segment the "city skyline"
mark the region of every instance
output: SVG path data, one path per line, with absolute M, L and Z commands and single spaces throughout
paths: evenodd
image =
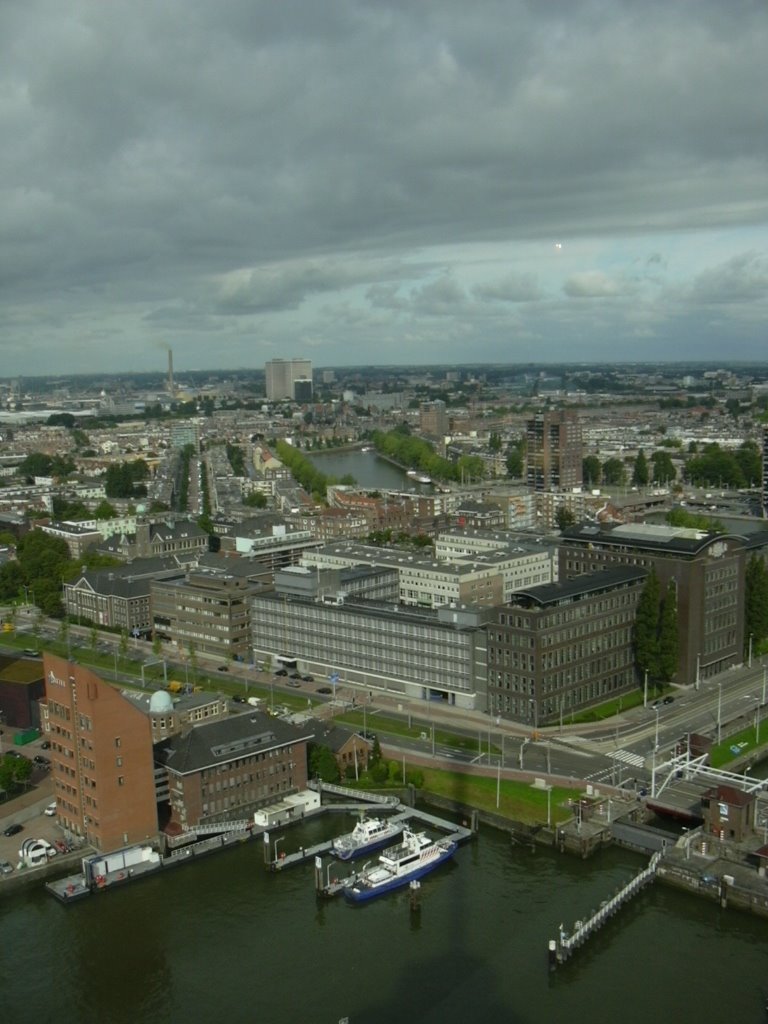
M 539 5 L 522 2 L 424 5 L 348 2 L 274 4 L 169 0 L 164 6 L 32 1 L 0 10 L 5 56 L 0 73 L 0 113 L 10 144 L 0 157 L 0 339 L 7 376 L 51 373 L 153 371 L 173 347 L 176 369 L 254 367 L 294 353 L 319 366 L 547 362 L 656 361 L 764 359 L 768 282 L 768 144 L 761 101 L 767 90 L 768 13 L 762 4 L 588 2 Z

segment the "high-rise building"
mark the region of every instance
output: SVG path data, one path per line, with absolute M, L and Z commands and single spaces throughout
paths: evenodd
M 559 410 L 536 415 L 526 423 L 526 483 L 536 491 L 565 491 L 582 486 L 582 467 L 583 451 L 581 427 L 577 412 L 573 410 Z
M 158 830 L 157 806 L 150 721 L 145 713 L 85 666 L 45 653 L 44 664 L 52 775 L 59 823 L 70 832 L 83 837 L 98 850 L 112 850 L 130 844 L 154 839 Z
M 302 359 L 276 359 L 268 361 L 265 365 L 266 395 L 268 400 L 279 400 L 286 399 L 295 400 L 295 385 L 298 380 L 312 380 L 312 365 L 310 360 Z
M 449 421 L 445 403 L 440 400 L 420 403 L 420 431 L 429 436 L 442 438 L 449 431 Z
M 763 518 L 768 517 L 768 426 L 764 426 L 762 440 L 762 502 Z

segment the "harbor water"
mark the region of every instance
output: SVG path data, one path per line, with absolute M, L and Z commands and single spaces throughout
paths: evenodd
M 768 923 L 653 883 L 555 973 L 548 970 L 547 945 L 562 923 L 568 928 L 595 909 L 648 862 L 645 857 L 612 848 L 585 862 L 547 849 L 511 845 L 508 837 L 486 828 L 448 863 L 422 881 L 420 910 L 412 911 L 407 890 L 360 906 L 316 898 L 312 863 L 274 873 L 265 870 L 263 842 L 253 841 L 174 870 L 63 907 L 39 886 L 0 900 L 0 1007 L 7 1022 L 55 1021 L 59 1024 L 164 1024 L 195 1021 L 334 1024 L 346 1017 L 350 1024 L 450 1024 L 475 1020 L 538 1024 L 565 1021 L 677 1024 L 682 1021 L 764 1021 L 768 979 Z M 279 848 L 288 852 L 328 836 L 329 821 L 317 821 L 286 833 Z M 354 820 L 335 818 L 334 832 L 347 830 Z M 350 868 L 339 864 L 330 871 L 344 876 Z

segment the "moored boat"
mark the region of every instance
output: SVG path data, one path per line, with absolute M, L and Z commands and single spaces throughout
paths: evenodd
M 349 860 L 385 846 L 391 840 L 398 836 L 403 830 L 403 824 L 378 818 L 365 818 L 358 822 L 352 831 L 335 839 L 332 845 L 332 853 L 343 860 Z
M 413 880 L 423 877 L 453 855 L 457 846 L 456 842 L 447 838 L 432 840 L 424 833 L 415 833 L 405 830 L 402 842 L 383 851 L 375 864 L 366 867 L 350 881 L 344 890 L 345 897 L 352 902 L 363 902 L 407 885 Z

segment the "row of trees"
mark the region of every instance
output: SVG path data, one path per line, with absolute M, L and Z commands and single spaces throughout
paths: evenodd
M 634 640 L 636 664 L 642 673 L 647 673 L 649 681 L 655 685 L 672 680 L 677 670 L 679 654 L 677 596 L 675 582 L 670 580 L 662 598 L 660 580 L 652 567 L 637 606 L 634 631 Z
M 414 437 L 404 430 L 395 430 L 387 432 L 373 431 L 372 441 L 377 451 L 400 464 L 424 473 L 434 479 L 446 481 L 451 480 L 458 481 L 479 480 L 485 476 L 486 469 L 485 464 L 479 456 L 461 456 L 455 463 L 437 454 L 432 444 L 422 439 Z
M 724 450 L 716 443 L 706 446 L 702 453 L 690 455 L 684 465 L 684 479 L 697 486 L 720 486 L 737 489 L 753 486 L 761 479 L 761 456 L 758 446 L 752 441 L 746 441 L 734 452 Z M 585 486 L 623 486 L 629 483 L 633 486 L 644 487 L 653 484 L 666 485 L 675 481 L 679 476 L 668 445 L 650 454 L 650 460 L 642 450 L 629 463 L 615 457 L 602 461 L 595 455 L 586 456 L 583 461 L 583 479 Z
M 276 448 L 276 453 L 278 458 L 290 471 L 294 478 L 304 490 L 312 494 L 316 500 L 324 501 L 327 491 L 327 487 L 331 484 L 338 483 L 352 486 L 357 482 L 352 475 L 346 475 L 339 479 L 323 474 L 301 451 L 284 441 L 278 441 Z

